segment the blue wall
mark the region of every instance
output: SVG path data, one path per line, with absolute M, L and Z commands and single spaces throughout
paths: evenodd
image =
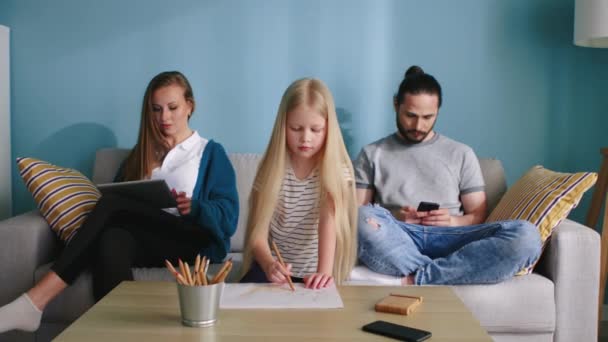
M 30 0 L 1 0 L 0 23 L 11 27 L 12 89 L 12 156 L 34 156 L 90 174 L 95 149 L 112 146 L 131 147 L 136 139 L 141 98 L 148 80 L 160 71 L 177 69 L 188 75 L 199 104 L 191 125 L 205 136 L 221 141 L 230 152 L 262 152 L 266 145 L 281 94 L 290 81 L 307 75 L 322 78 L 333 91 L 349 149 L 353 157 L 362 146 L 395 130 L 391 98 L 407 66 L 417 63 L 439 79 L 446 93 L 436 130 L 472 146 L 480 156 L 502 159 L 510 184 L 535 163 L 560 171 L 597 170 L 600 161 L 599 148 L 608 145 L 608 50 L 579 48 L 572 44 L 573 0 L 530 0 L 334 1 L 238 1 L 186 0 L 169 2 L 158 0 L 137 1 L 109 0 L 98 2 L 75 0 L 36 1 Z M 19 214 L 33 207 L 33 202 L 18 176 L 14 177 L 14 211 Z M 586 212 L 589 196 L 573 216 L 580 221 Z

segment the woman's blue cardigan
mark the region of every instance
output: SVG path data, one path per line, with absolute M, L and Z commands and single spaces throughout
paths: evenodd
M 209 140 L 202 155 L 197 180 L 193 191 L 191 212 L 186 217 L 207 232 L 212 239 L 212 243 L 201 251 L 201 254 L 210 257 L 212 262 L 221 262 L 226 256 L 230 249 L 230 239 L 236 230 L 239 212 L 239 203 L 236 185 L 236 177 L 234 169 L 223 147 L 213 140 Z

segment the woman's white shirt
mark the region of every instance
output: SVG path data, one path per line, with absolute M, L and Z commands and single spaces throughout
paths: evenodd
M 168 185 L 170 189 L 175 189 L 176 192 L 185 192 L 187 197 L 191 198 L 197 181 L 201 159 L 208 140 L 201 137 L 195 130 L 192 135 L 169 151 L 162 162 L 161 166 L 152 170 L 150 179 L 164 179 Z M 180 215 L 176 208 L 166 208 L 165 211 L 175 215 Z

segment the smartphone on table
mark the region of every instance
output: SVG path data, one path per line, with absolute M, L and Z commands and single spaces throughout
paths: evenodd
M 432 336 L 431 332 L 401 325 L 385 321 L 379 320 L 361 327 L 364 331 L 381 335 L 403 341 L 410 342 L 415 342 L 424 341 L 428 339 Z
M 423 201 L 419 203 L 417 210 L 417 211 L 421 212 L 426 211 L 430 211 L 439 209 L 439 204 L 437 203 L 431 202 L 427 202 Z

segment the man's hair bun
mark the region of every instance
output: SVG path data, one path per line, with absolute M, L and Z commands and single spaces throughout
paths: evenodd
M 424 70 L 420 67 L 416 65 L 412 65 L 414 66 L 409 67 L 405 73 L 404 78 L 421 75 L 425 74 Z

